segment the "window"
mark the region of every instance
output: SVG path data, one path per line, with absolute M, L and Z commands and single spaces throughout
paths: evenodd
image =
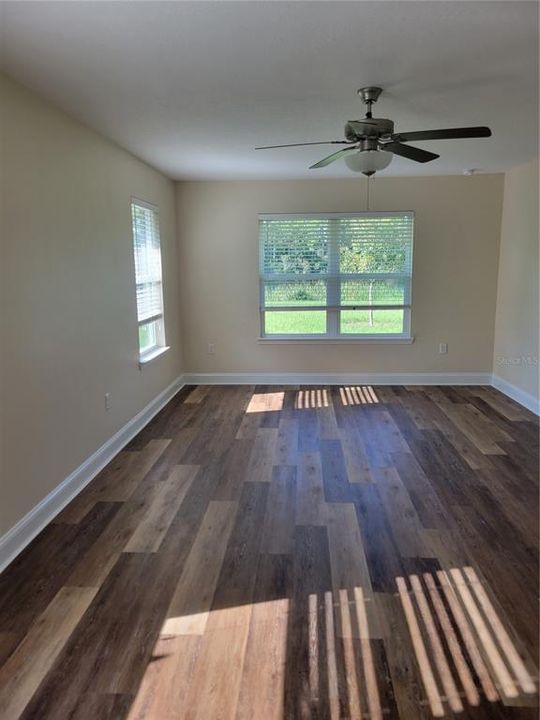
M 259 215 L 260 257 L 260 304 L 262 337 L 291 339 L 295 337 L 352 339 L 356 338 L 397 339 L 410 337 L 410 322 L 413 228 L 413 212 L 393 212 L 383 213 L 368 212 L 364 213 L 292 215 Z
M 158 351 L 165 348 L 165 334 L 163 314 L 162 275 L 158 213 L 156 207 L 138 200 L 133 200 L 131 204 L 135 268 L 139 348 L 140 361 L 143 362 L 156 355 Z

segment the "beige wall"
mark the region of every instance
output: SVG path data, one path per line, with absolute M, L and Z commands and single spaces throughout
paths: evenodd
M 178 376 L 181 368 L 179 333 L 178 270 L 175 230 L 174 186 L 170 180 L 0 75 L 2 152 L 1 283 L 2 432 L 0 534 L 6 531 L 92 453 Z M 163 252 L 166 325 L 170 351 L 140 371 L 138 367 L 137 333 L 130 211 L 131 194 L 159 205 Z M 104 392 L 111 392 L 112 407 L 107 413 L 104 404 Z
M 538 179 L 539 165 L 538 160 L 512 169 L 505 176 L 496 315 L 496 324 L 494 354 L 494 374 L 538 400 L 539 396 L 538 369 L 538 348 L 539 336 L 538 327 L 539 291 L 538 287 L 539 259 L 539 222 L 538 218 L 539 184 Z
M 341 344 L 277 344 L 257 341 L 259 334 L 257 213 L 348 211 L 365 210 L 365 179 L 238 182 L 179 182 L 177 190 L 180 249 L 182 322 L 185 330 L 185 370 L 199 373 L 241 372 L 492 372 L 494 319 L 503 181 L 503 175 L 483 175 L 474 177 L 378 178 L 371 183 L 371 210 L 415 210 L 415 229 L 412 328 L 416 341 L 411 345 Z M 448 342 L 448 355 L 437 354 L 440 342 Z M 215 355 L 207 354 L 208 342 L 215 343 Z

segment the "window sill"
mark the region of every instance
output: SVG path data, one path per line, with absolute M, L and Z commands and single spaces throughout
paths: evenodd
M 278 344 L 412 344 L 414 341 L 414 337 L 382 337 L 378 338 L 374 337 L 354 337 L 346 338 L 342 337 L 338 338 L 330 337 L 314 337 L 300 336 L 294 337 L 271 336 L 267 337 L 259 337 L 256 342 Z
M 139 358 L 139 368 L 141 369 L 149 364 L 167 352 L 171 348 L 168 346 L 162 346 L 154 349 L 146 353 Z

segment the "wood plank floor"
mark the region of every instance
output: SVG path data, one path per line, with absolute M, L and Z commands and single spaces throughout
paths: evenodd
M 284 720 L 331 718 L 420 720 L 433 717 L 537 719 L 538 715 L 538 425 L 533 415 L 489 387 L 185 387 L 154 419 L 35 540 L 0 577 L 0 719 L 5 720 Z

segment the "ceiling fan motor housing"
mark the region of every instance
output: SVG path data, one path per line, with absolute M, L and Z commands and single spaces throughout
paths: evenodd
M 354 143 L 366 138 L 370 138 L 377 139 L 386 136 L 390 136 L 394 130 L 394 124 L 391 120 L 383 118 L 371 118 L 369 119 L 352 120 L 346 123 L 344 132 L 347 140 Z

